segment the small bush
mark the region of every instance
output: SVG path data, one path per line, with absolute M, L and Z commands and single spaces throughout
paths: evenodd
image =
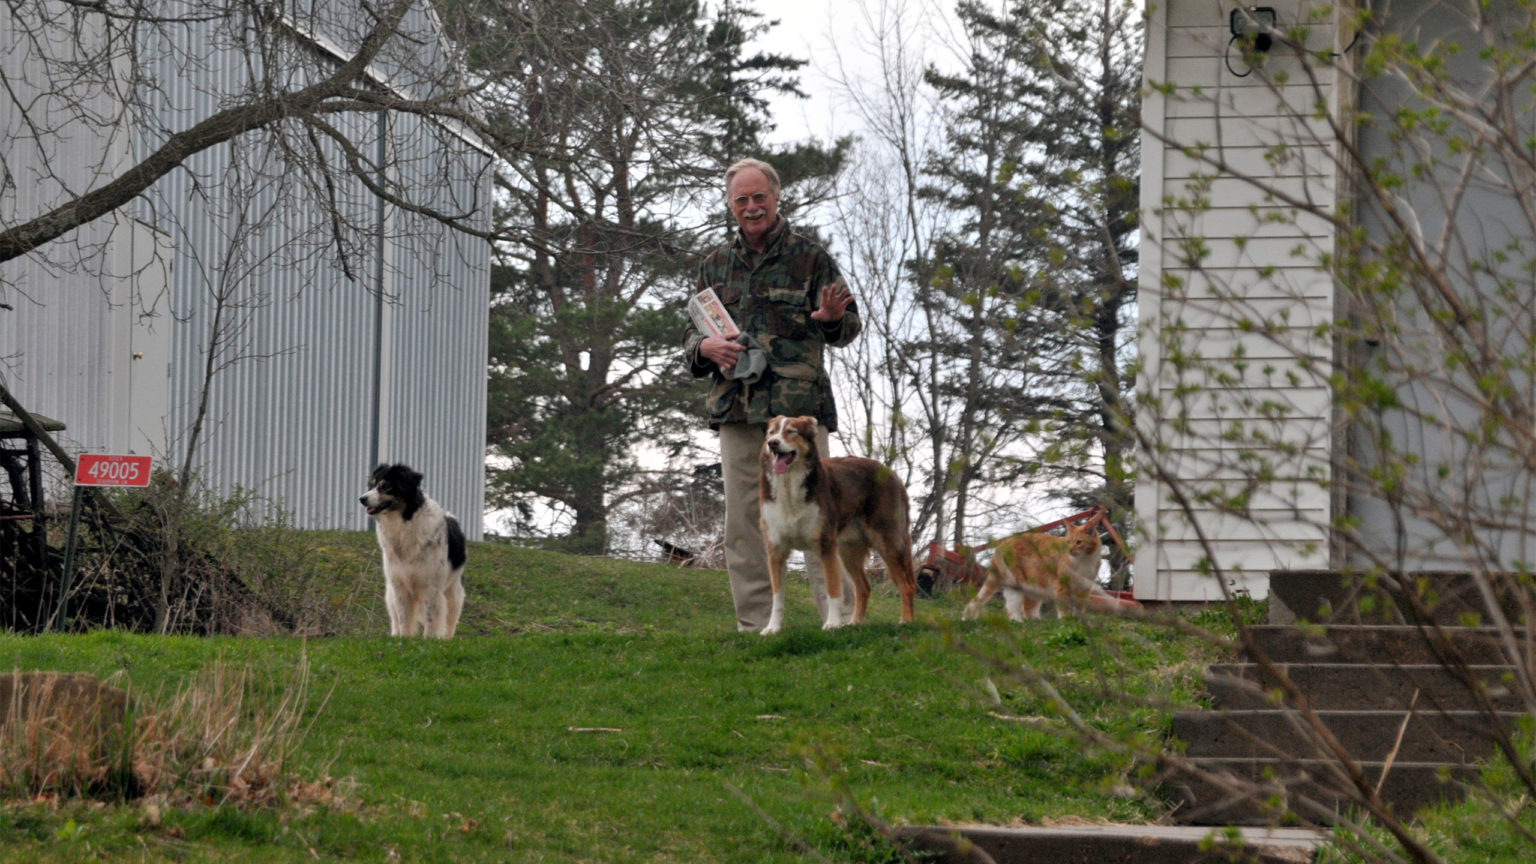
M 1230 602 L 1214 602 L 1191 613 L 1190 620 L 1196 625 L 1213 632 L 1225 635 L 1235 633 L 1237 629 L 1237 622 L 1241 621 L 1245 626 L 1258 626 L 1268 623 L 1268 599 L 1256 600 L 1244 592 L 1231 598 Z
M 340 580 L 332 570 L 338 563 L 324 553 L 323 534 L 293 531 L 288 516 L 264 500 L 238 487 L 225 497 L 195 488 L 186 490 L 162 472 L 146 488 L 127 491 L 113 499 L 119 516 L 91 519 L 79 552 L 69 603 L 71 630 L 105 627 L 157 633 L 327 635 L 351 624 L 357 587 L 366 582 L 358 572 Z M 353 592 L 338 597 L 321 586 L 353 586 Z
M 173 804 L 267 806 L 293 800 L 337 800 L 333 781 L 306 782 L 298 777 L 292 764 L 309 726 L 303 708 L 309 697 L 309 667 L 303 657 L 291 679 L 276 683 L 259 681 L 249 670 L 215 662 L 172 693 L 146 699 L 82 674 L 21 673 L 0 677 L 0 695 L 7 705 L 0 721 L 0 796 L 10 799 L 67 798 L 85 796 L 118 800 L 147 796 Z

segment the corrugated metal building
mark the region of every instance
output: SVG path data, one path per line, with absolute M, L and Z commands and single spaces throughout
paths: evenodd
M 490 159 L 470 138 L 433 120 L 400 112 L 326 115 L 319 134 L 298 124 L 248 134 L 189 159 L 129 206 L 0 269 L 0 345 L 0 373 L 24 405 L 67 423 L 63 439 L 73 450 L 149 453 L 179 469 L 190 444 L 194 471 L 213 490 L 249 489 L 292 515 L 298 526 L 363 529 L 369 524 L 356 499 L 376 461 L 407 461 L 426 474 L 427 490 L 461 518 L 472 539 L 481 535 L 489 275 L 489 243 L 372 194 L 346 168 L 349 147 L 378 164 L 369 180 L 482 229 L 490 222 Z M 0 27 L 0 63 L 9 85 L 28 87 L 42 99 L 0 103 L 7 182 L 0 190 L 0 230 L 22 223 L 119 174 L 181 130 L 275 81 L 303 84 L 338 62 L 372 21 L 356 4 L 311 0 L 249 7 L 262 18 L 192 16 L 174 27 L 138 26 L 129 53 L 112 52 L 111 74 L 66 82 L 76 92 L 50 101 L 60 82 L 41 78 L 38 69 L 61 69 L 60 58 L 95 69 L 111 34 L 88 13 L 40 3 L 35 32 Z M 370 70 L 375 85 L 418 99 L 430 96 L 451 69 L 437 50 L 435 21 L 420 7 L 408 15 L 399 38 Z M 161 14 L 192 11 L 193 4 L 166 3 Z M 54 126 L 45 137 L 34 136 L 41 116 Z

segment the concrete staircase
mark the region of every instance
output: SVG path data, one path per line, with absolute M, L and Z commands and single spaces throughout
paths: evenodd
M 1271 619 L 1324 622 L 1316 625 L 1275 624 L 1254 628 L 1252 649 L 1232 662 L 1211 667 L 1205 678 L 1213 709 L 1176 714 L 1172 732 L 1192 764 L 1179 768 L 1167 766 L 1163 789 L 1178 805 L 1174 819 L 1186 825 L 1328 825 L 1372 789 L 1398 818 L 1463 793 L 1462 781 L 1471 778 L 1527 707 L 1511 656 L 1529 656 L 1532 644 L 1522 634 L 1513 647 L 1502 643 L 1494 629 L 1476 626 L 1477 591 L 1463 574 L 1411 574 L 1404 580 L 1365 584 L 1333 574 L 1309 572 L 1272 574 Z M 1519 598 L 1511 595 L 1506 611 L 1518 621 Z M 1337 758 L 1342 752 L 1354 760 L 1352 769 Z

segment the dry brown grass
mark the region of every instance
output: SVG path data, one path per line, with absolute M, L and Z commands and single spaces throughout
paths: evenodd
M 261 680 L 248 669 L 220 662 L 211 665 L 171 692 L 148 698 L 86 675 L 45 672 L 14 673 L 0 678 L 0 798 L 46 800 L 85 796 L 118 800 L 145 797 L 173 805 L 187 804 L 264 806 L 299 800 L 339 802 L 334 780 L 306 781 L 299 777 L 293 761 L 305 738 L 313 715 L 306 712 L 310 682 L 307 660 L 301 656 L 297 670 L 283 680 Z
M 47 672 L 17 672 L 0 677 L 0 795 L 11 798 L 48 794 L 77 795 L 131 794 L 132 778 L 127 759 L 130 722 L 130 701 L 126 690 L 105 684 L 88 675 Z

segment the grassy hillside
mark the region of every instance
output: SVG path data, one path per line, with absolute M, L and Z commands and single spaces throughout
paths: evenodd
M 1122 696 L 1189 698 L 1202 654 L 1194 644 L 1123 621 L 1090 626 L 1070 621 L 956 623 L 964 596 L 919 601 L 920 626 L 899 627 L 894 594 L 879 585 L 869 625 L 821 633 L 802 577 L 792 583 L 786 633 L 772 637 L 735 633 L 725 574 L 473 544 L 461 636 L 448 643 L 387 638 L 376 549 L 369 534 L 308 535 L 334 578 L 330 598 L 345 635 L 323 638 L 162 638 L 103 632 L 80 636 L 0 637 L 0 657 L 5 668 L 119 674 L 138 692 L 159 693 L 215 662 L 254 670 L 258 678 L 282 680 L 307 665 L 313 725 L 298 755 L 302 776 L 337 778 L 337 801 L 264 808 L 39 802 L 7 804 L 0 818 L 0 861 L 557 861 L 561 862 L 885 860 L 869 837 L 837 815 L 836 788 L 889 822 L 1032 823 L 1063 819 L 1135 821 L 1155 818 L 1158 805 L 1127 794 L 1123 760 L 1080 752 L 1032 694 L 989 686 L 986 662 L 951 646 L 957 634 L 982 654 L 1028 661 L 1061 676 L 1058 686 L 1080 693 L 1105 693 L 1090 720 L 1106 729 L 1160 734 L 1167 717 L 1161 710 L 1120 708 Z

